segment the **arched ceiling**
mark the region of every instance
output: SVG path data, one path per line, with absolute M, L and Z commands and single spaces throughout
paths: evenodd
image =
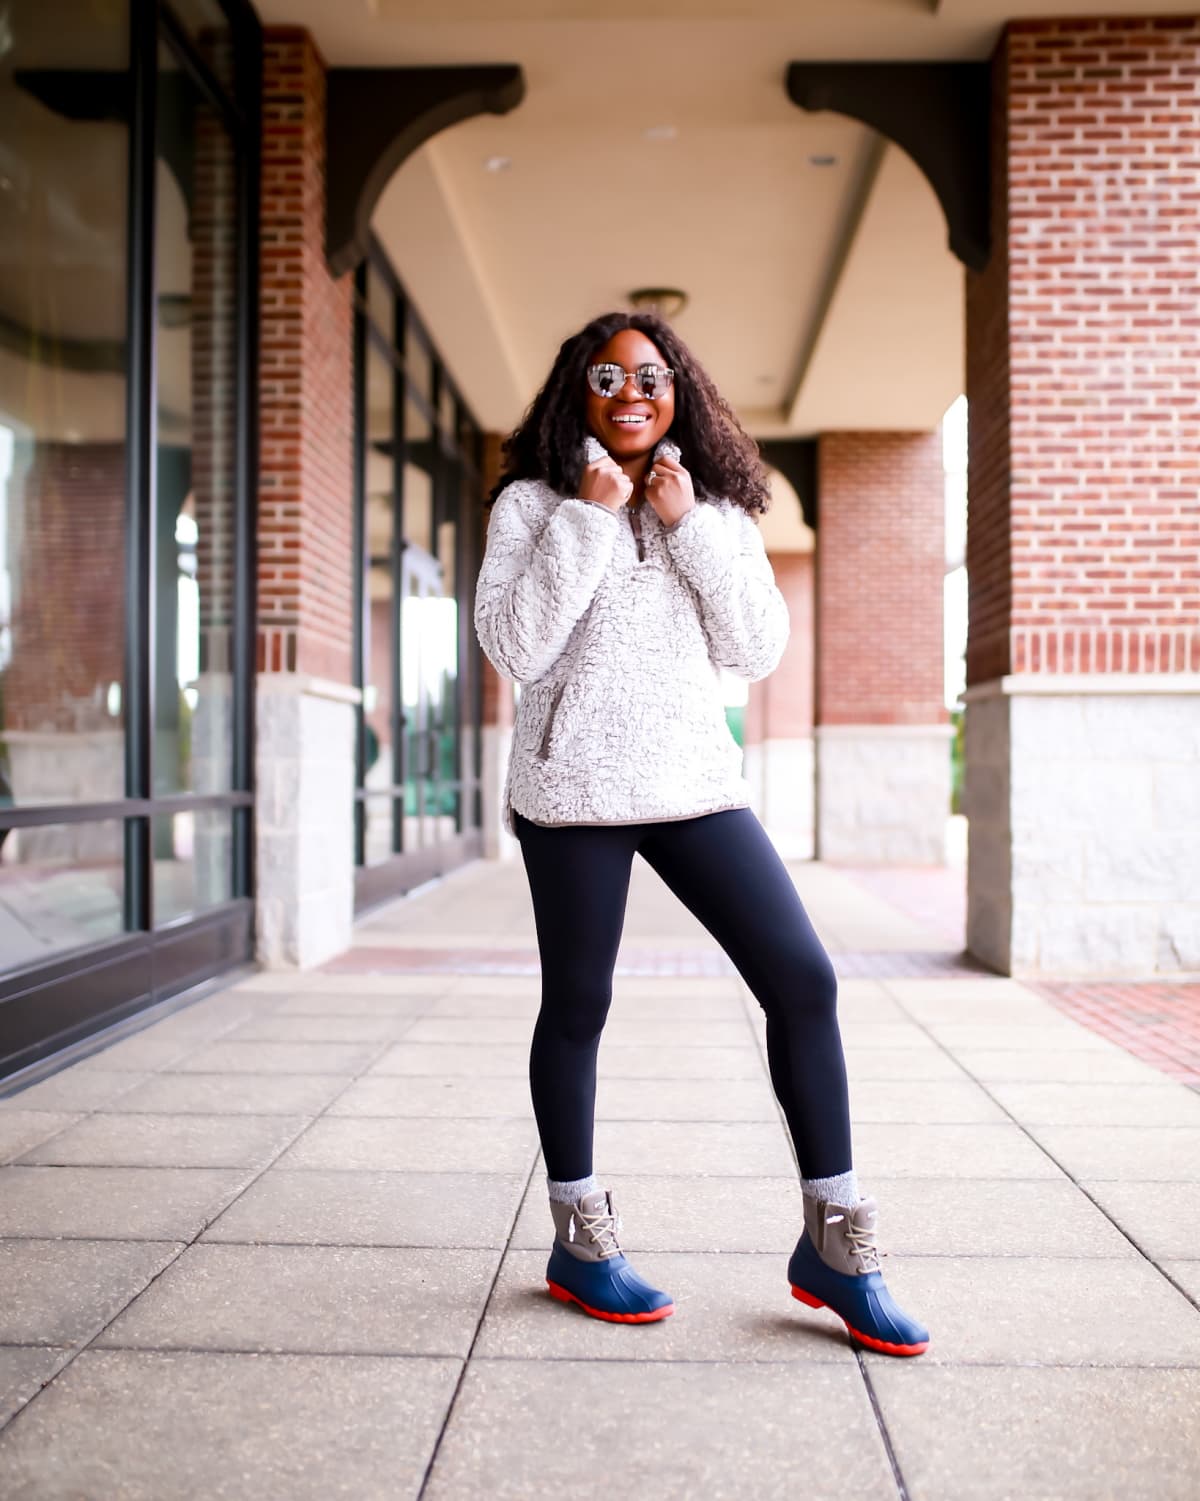
M 259 0 L 264 22 L 307 26 L 331 67 L 518 63 L 527 81 L 526 97 L 511 114 L 470 118 L 433 138 L 401 167 L 380 199 L 373 224 L 479 419 L 490 430 L 515 426 L 564 338 L 595 313 L 623 306 L 635 286 L 679 285 L 690 297 L 676 324 L 755 436 L 808 436 L 827 428 L 932 428 L 962 388 L 962 267 L 947 248 L 945 224 L 931 188 L 906 155 L 847 117 L 801 112 L 785 96 L 784 73 L 789 61 L 985 59 L 1008 15 L 1127 13 L 1129 0 L 837 0 L 636 0 L 341 0 Z M 1179 0 L 1155 0 L 1157 12 L 1189 11 Z M 508 159 L 504 171 L 486 170 L 494 158 Z

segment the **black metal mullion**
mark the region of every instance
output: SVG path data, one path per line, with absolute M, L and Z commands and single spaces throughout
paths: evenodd
M 367 402 L 367 315 L 365 311 L 367 268 L 364 261 L 354 274 L 362 296 L 363 307 L 356 309 L 353 322 L 354 418 L 356 441 L 354 447 L 352 550 L 352 669 L 354 686 L 360 691 L 355 710 L 355 796 L 353 808 L 354 864 L 360 867 L 366 864 L 366 834 L 367 812 L 362 797 L 366 771 L 366 720 L 367 652 L 369 645 L 369 559 L 366 541 L 366 448 L 369 440 Z
M 152 794 L 154 701 L 153 694 L 153 657 L 155 445 L 155 297 L 154 270 L 157 8 L 153 0 L 130 0 L 130 69 L 132 90 L 129 151 L 127 336 L 129 353 L 127 407 L 125 686 L 125 790 L 128 798 L 146 799 Z M 125 822 L 124 926 L 129 931 L 149 930 L 153 924 L 151 820 L 142 813 Z
M 390 675 L 392 762 L 392 781 L 404 787 L 407 758 L 407 719 L 403 705 L 403 639 L 402 630 L 405 576 L 404 563 L 404 467 L 406 460 L 406 401 L 408 383 L 402 369 L 394 366 L 392 378 L 393 403 L 392 442 L 393 516 L 391 563 L 392 605 Z M 400 797 L 391 799 L 392 853 L 403 853 L 407 791 L 402 789 Z M 403 353 L 409 312 L 406 300 L 395 295 L 393 329 L 396 352 Z
M 238 27 L 235 32 L 238 48 L 236 75 L 238 88 L 245 91 L 248 127 L 234 138 L 238 166 L 237 189 L 238 326 L 237 335 L 237 425 L 235 457 L 233 673 L 233 787 L 240 792 L 254 794 L 254 695 L 256 660 L 258 399 L 258 321 L 260 164 L 259 157 L 262 50 L 260 29 Z M 242 898 L 252 893 L 254 878 L 254 817 L 252 804 L 233 813 L 233 895 Z

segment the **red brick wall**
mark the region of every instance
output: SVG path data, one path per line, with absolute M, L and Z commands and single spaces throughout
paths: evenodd
M 994 252 L 987 270 L 967 277 L 967 374 L 971 437 L 967 561 L 971 594 L 967 676 L 972 684 L 1012 671 L 1200 671 L 1200 19 L 1182 17 L 1022 22 L 1009 25 L 994 56 Z
M 941 433 L 865 432 L 822 433 L 818 446 L 819 511 L 816 566 L 817 723 L 822 724 L 931 724 L 945 722 L 943 620 L 945 505 Z
M 352 278 L 331 279 L 324 256 L 325 180 L 325 68 L 306 32 L 280 27 L 265 31 L 263 130 L 258 637 L 259 671 L 300 671 L 346 683 L 351 680 L 352 572 Z

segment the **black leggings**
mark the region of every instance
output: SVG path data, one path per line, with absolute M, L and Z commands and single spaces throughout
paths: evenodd
M 723 948 L 764 1010 L 770 1078 L 789 1127 L 803 1178 L 839 1175 L 852 1167 L 846 1068 L 837 1018 L 835 973 L 782 860 L 752 809 L 738 808 L 677 820 L 614 825 L 537 825 L 514 811 L 514 824 L 530 885 L 542 971 L 541 1004 L 531 1043 L 530 1078 L 533 1107 L 549 1177 L 567 1182 L 591 1174 L 598 1046 L 608 1011 L 634 853 L 639 853 Z M 647 1082 L 647 1110 L 653 1110 L 653 1087 Z

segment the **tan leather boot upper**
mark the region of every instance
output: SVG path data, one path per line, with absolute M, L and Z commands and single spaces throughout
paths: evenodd
M 622 1253 L 617 1237 L 622 1223 L 612 1204 L 611 1190 L 599 1189 L 581 1197 L 575 1205 L 549 1201 L 558 1240 L 570 1253 L 583 1260 L 600 1261 Z
M 875 1198 L 862 1198 L 854 1209 L 816 1200 L 805 1194 L 803 1200 L 806 1231 L 819 1255 L 826 1265 L 842 1274 L 855 1275 L 880 1270 L 875 1234 L 877 1207 Z

